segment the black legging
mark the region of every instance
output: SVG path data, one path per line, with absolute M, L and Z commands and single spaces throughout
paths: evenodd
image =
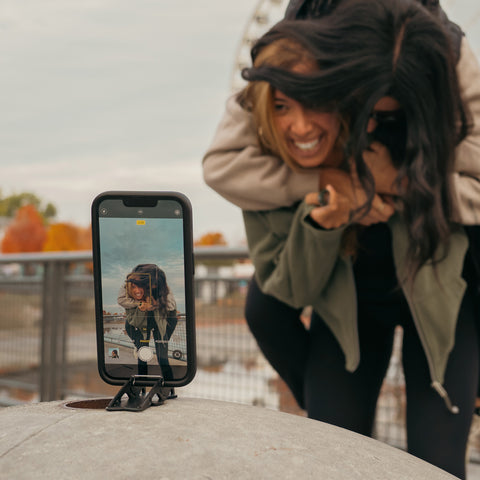
M 129 324 L 127 320 L 125 323 L 125 328 L 128 335 L 132 340 L 137 350 L 144 346 L 149 347 L 151 334 L 153 331 L 153 335 L 155 346 L 155 350 L 161 373 L 164 379 L 169 380 L 173 379 L 173 372 L 168 360 L 168 341 L 166 336 L 163 341 L 159 329 L 152 314 L 147 317 L 147 326 L 142 328 L 137 328 Z M 138 375 L 148 375 L 148 364 L 139 358 L 138 359 Z M 176 325 L 176 317 L 173 326 L 173 330 Z M 171 335 L 171 332 L 166 333 Z
M 376 405 L 382 383 L 388 367 L 393 347 L 394 330 L 398 324 L 404 328 L 402 358 L 406 384 L 407 404 L 407 439 L 409 452 L 461 478 L 465 478 L 465 452 L 475 402 L 479 372 L 479 356 L 473 288 L 468 289 L 463 301 L 458 321 L 454 348 L 449 357 L 444 385 L 453 404 L 459 407 L 461 413 L 451 414 L 443 400 L 432 387 L 427 361 L 404 296 L 399 290 L 391 290 L 391 281 L 378 276 L 376 282 L 370 278 L 364 278 L 367 289 L 359 287 L 358 322 L 361 358 L 359 367 L 352 373 L 345 370 L 345 357 L 334 336 L 320 317 L 313 312 L 310 329 L 306 330 L 300 319 L 301 310 L 294 309 L 270 296 L 263 294 L 253 278 L 248 291 L 245 314 L 249 326 L 266 358 L 288 385 L 300 406 L 306 409 L 309 417 L 342 427 L 368 436 L 372 434 Z
M 261 292 L 253 279 L 247 297 L 246 318 L 250 328 L 265 356 L 289 387 L 300 405 L 306 409 L 309 417 L 342 427 L 368 436 L 372 434 L 377 399 L 391 356 L 395 326 L 400 323 L 404 330 L 402 355 L 407 397 L 407 435 L 409 452 L 461 478 L 465 478 L 465 450 L 474 407 L 479 371 L 478 343 L 471 294 L 467 294 L 462 305 L 457 328 L 455 346 L 449 358 L 444 385 L 453 403 L 459 407 L 460 413 L 455 415 L 448 411 L 444 402 L 432 386 L 427 361 L 417 333 L 405 303 L 396 309 L 388 305 L 359 305 L 359 328 L 361 363 L 353 374 L 345 370 L 345 357 L 332 333 L 320 317 L 313 313 L 310 331 L 306 330 L 300 320 L 299 311 Z

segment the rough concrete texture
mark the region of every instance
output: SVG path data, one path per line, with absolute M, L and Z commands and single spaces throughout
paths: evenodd
M 184 398 L 179 398 L 141 412 L 108 412 L 103 409 L 73 409 L 65 407 L 65 402 L 52 402 L 0 409 L 0 479 L 99 479 L 154 478 L 162 480 L 185 479 L 260 479 L 385 480 L 448 480 L 454 477 L 404 452 L 379 442 L 330 425 L 300 417 L 264 409 L 223 402 Z

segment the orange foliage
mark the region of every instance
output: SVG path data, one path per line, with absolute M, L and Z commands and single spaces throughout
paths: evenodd
M 227 243 L 222 233 L 218 232 L 210 232 L 208 233 L 203 235 L 199 240 L 195 241 L 195 246 L 206 246 L 223 245 L 227 245 Z
M 38 252 L 42 250 L 44 244 L 46 239 L 46 230 L 41 216 L 33 205 L 25 205 L 18 209 L 14 218 L 8 227 L 2 240 L 1 247 L 1 252 L 6 253 Z
M 91 249 L 90 230 L 79 227 L 66 223 L 57 223 L 50 226 L 47 232 L 47 238 L 43 248 L 44 251 L 64 251 L 87 250 Z
M 92 238 L 91 225 L 90 227 L 84 228 L 79 228 L 79 236 L 78 240 L 79 244 L 79 250 L 92 250 Z

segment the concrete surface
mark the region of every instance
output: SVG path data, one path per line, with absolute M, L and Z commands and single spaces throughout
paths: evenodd
M 404 452 L 379 442 L 330 425 L 300 417 L 270 410 L 231 403 L 180 397 L 142 412 L 108 412 L 103 408 L 107 402 L 101 399 L 80 402 L 92 408 L 67 408 L 64 402 L 50 402 L 0 409 L 0 479 L 95 479 L 154 478 L 162 480 L 185 479 L 248 479 L 397 480 L 451 480 L 456 478 Z

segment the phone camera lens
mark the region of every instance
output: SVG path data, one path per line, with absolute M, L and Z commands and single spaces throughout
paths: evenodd
M 100 210 L 100 214 L 103 215 L 107 215 L 108 211 L 106 208 L 101 208 Z
M 140 209 L 137 211 L 138 215 L 143 215 L 143 213 L 144 213 L 142 209 Z

